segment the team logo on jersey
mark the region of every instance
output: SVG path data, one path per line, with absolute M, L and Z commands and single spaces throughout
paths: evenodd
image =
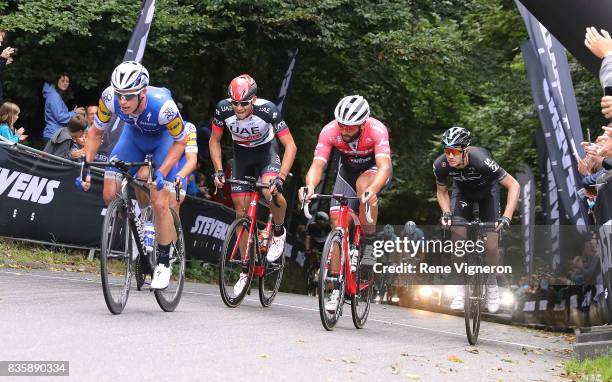
M 468 204 L 466 204 L 468 203 L 464 201 L 460 201 L 460 204 L 462 208 L 466 208 Z
M 110 102 L 112 100 L 113 96 L 111 92 L 109 91 L 107 91 L 103 93 L 101 99 L 106 102 Z
M 107 123 L 110 120 L 111 114 L 102 99 L 100 99 L 99 104 L 99 106 L 97 114 L 98 119 L 103 123 Z
M 174 137 L 178 136 L 182 133 L 183 129 L 183 123 L 180 117 L 176 116 L 178 117 L 175 118 L 166 125 L 169 130 L 170 134 Z
M 171 107 L 169 107 L 162 111 L 162 113 L 167 120 L 171 119 L 176 113 L 176 111 Z
M 489 158 L 486 158 L 484 162 L 493 172 L 495 172 L 499 169 L 499 165 L 497 165 L 494 161 Z
M 147 121 L 151 122 L 150 121 L 150 119 L 152 115 L 152 114 L 149 110 L 149 113 L 147 115 Z

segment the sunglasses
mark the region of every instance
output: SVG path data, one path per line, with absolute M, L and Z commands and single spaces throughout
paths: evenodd
M 458 156 L 462 154 L 463 150 L 455 148 L 444 148 L 444 154 L 447 155 L 453 154 L 452 155 L 454 156 Z
M 236 106 L 247 107 L 252 101 L 253 100 L 244 101 L 233 101 L 233 100 L 231 101 L 232 105 Z
M 123 98 L 127 101 L 131 101 L 132 100 L 140 94 L 140 93 L 123 94 L 116 92 L 115 93 L 115 97 L 120 100 Z

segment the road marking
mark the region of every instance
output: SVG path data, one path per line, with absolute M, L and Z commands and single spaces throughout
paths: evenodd
M 465 337 L 465 334 L 429 328 L 408 324 L 370 318 L 369 321 L 372 321 L 385 324 L 406 327 L 442 334 Z M 91 283 L 96 283 L 100 284 L 101 282 L 97 280 L 91 280 L 77 279 L 69 277 L 42 275 L 27 273 L 7 271 L 1 270 L 0 274 L 7 274 L 21 276 L 26 276 L 50 279 L 54 279 L 72 281 Z M 481 341 L 491 342 L 528 348 L 540 350 L 543 350 L 544 348 L 537 346 L 526 344 L 480 337 L 478 338 Z M 316 309 L 299 306 L 274 302 L 275 305 L 301 310 L 305 310 L 309 311 L 318 312 L 318 309 Z M 205 296 L 218 297 L 217 294 L 199 292 L 183 291 L 184 294 L 201 295 Z M 258 299 L 249 298 L 244 299 L 253 302 L 258 302 Z

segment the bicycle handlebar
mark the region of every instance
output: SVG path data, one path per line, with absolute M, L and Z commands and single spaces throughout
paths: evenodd
M 346 196 L 342 194 L 314 194 L 306 201 L 305 194 L 302 203 L 302 207 L 304 214 L 307 219 L 312 219 L 308 206 L 310 200 L 319 198 L 324 199 L 334 199 L 339 201 L 344 200 L 361 200 L 361 198 L 352 196 Z M 374 221 L 371 215 L 371 208 L 370 203 L 366 202 L 365 205 L 366 219 L 368 223 L 372 224 Z M 365 196 L 367 197 L 368 193 L 366 191 Z

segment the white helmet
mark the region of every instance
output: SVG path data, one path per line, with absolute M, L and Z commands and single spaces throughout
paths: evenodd
M 353 95 L 342 98 L 336 107 L 334 112 L 336 121 L 341 124 L 355 126 L 363 124 L 370 114 L 370 110 L 369 105 L 365 98 L 359 95 Z
M 135 93 L 139 92 L 149 84 L 149 74 L 146 68 L 136 61 L 126 61 L 117 66 L 114 70 L 111 76 L 111 85 L 113 86 L 114 90 L 120 93 Z

